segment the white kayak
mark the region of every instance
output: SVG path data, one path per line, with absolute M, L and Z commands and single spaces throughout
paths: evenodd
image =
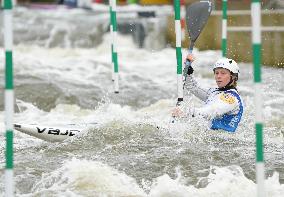
M 43 126 L 32 124 L 14 124 L 14 128 L 19 131 L 43 140 L 53 142 L 59 142 L 77 135 L 87 129 L 87 125 L 85 126 L 70 125 L 56 126 Z M 96 123 L 91 123 L 94 124 Z

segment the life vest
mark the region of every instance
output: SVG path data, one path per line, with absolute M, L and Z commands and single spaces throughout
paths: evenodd
M 239 103 L 239 112 L 236 114 L 224 114 L 222 117 L 214 118 L 211 123 L 211 127 L 209 127 L 213 130 L 216 130 L 221 129 L 230 132 L 235 132 L 241 119 L 243 112 L 243 106 L 242 101 L 238 93 L 234 91 L 228 90 L 229 91 L 225 91 L 225 93 L 229 93 L 235 96 L 237 99 Z

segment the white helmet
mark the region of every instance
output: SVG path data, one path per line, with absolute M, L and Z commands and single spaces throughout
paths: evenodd
M 234 60 L 226 58 L 222 58 L 220 59 L 214 64 L 213 71 L 217 68 L 223 68 L 227 69 L 231 72 L 235 74 L 239 75 L 240 71 L 239 72 L 239 68 L 237 64 Z

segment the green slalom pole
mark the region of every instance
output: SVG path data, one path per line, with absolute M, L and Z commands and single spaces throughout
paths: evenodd
M 262 111 L 262 99 L 261 76 L 261 9 L 260 0 L 252 0 L 251 3 L 252 28 L 252 34 L 253 56 L 254 72 L 255 96 L 256 112 L 255 119 L 256 141 L 256 171 L 257 193 L 258 197 L 265 197 L 264 179 L 265 180 L 264 160 L 263 151 L 263 134 Z
M 114 91 L 115 93 L 119 93 L 119 85 L 118 81 L 119 77 L 118 63 L 118 59 L 116 43 L 117 37 L 117 28 L 116 9 L 116 0 L 110 0 L 110 14 L 111 24 L 110 29 L 112 42 L 111 43 L 112 58 L 113 72 L 112 79 L 114 82 Z
M 110 28 L 111 40 L 111 65 L 113 69 L 114 67 L 113 60 L 113 32 L 112 17 L 112 0 L 109 0 L 109 10 L 110 22 L 109 20 L 110 24 Z M 112 81 L 114 81 L 114 69 L 112 71 Z
M 178 103 L 182 101 L 183 101 L 183 87 L 182 62 L 181 42 L 181 30 L 180 11 L 180 0 L 174 0 L 175 18 L 175 26 L 176 44 L 176 52 L 177 70 L 177 89 L 178 99 Z
M 222 56 L 225 57 L 227 56 L 227 0 L 222 0 Z
M 4 0 L 4 37 L 5 59 L 5 99 L 5 118 L 6 140 L 6 148 L 5 155 L 6 159 L 5 180 L 5 196 L 8 197 L 14 196 L 14 191 L 13 170 L 13 125 L 14 103 L 13 78 L 13 60 L 12 56 L 13 38 L 12 22 L 13 16 L 12 10 L 13 6 L 12 4 L 12 0 Z

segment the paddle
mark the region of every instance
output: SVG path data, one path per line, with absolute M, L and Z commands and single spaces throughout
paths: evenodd
M 211 2 L 209 1 L 200 1 L 202 2 L 198 2 L 194 3 L 187 8 L 186 15 L 186 21 L 188 32 L 190 39 L 190 44 L 188 53 L 190 54 L 192 53 L 195 42 L 199 36 L 205 25 L 211 13 L 212 8 L 211 6 Z M 191 62 L 187 60 L 185 64 L 186 68 L 188 68 L 191 64 Z M 184 73 L 185 79 L 188 73 Z
M 211 2 L 209 1 L 202 1 L 191 4 L 187 9 L 186 12 L 186 21 L 188 32 L 190 39 L 190 45 L 188 49 L 188 54 L 192 54 L 193 49 L 195 42 L 199 36 L 205 25 L 211 13 L 212 7 Z M 191 65 L 191 61 L 187 60 L 186 59 L 184 71 L 183 76 L 184 74 L 184 81 L 185 81 L 187 77 L 187 73 L 186 72 Z M 180 98 L 177 102 L 176 106 L 179 106 L 181 101 L 183 101 L 183 97 L 180 101 Z M 173 118 L 172 123 L 175 121 Z

